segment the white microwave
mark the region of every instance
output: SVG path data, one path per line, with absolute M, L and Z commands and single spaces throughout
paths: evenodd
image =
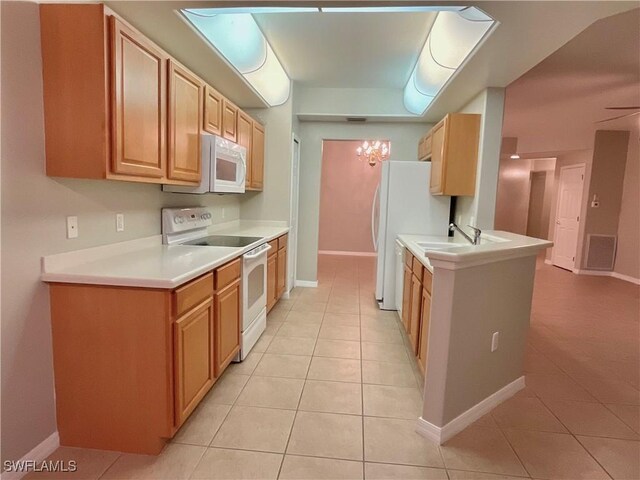
M 219 136 L 208 134 L 201 134 L 202 175 L 200 184 L 196 186 L 163 185 L 163 191 L 171 192 L 199 194 L 208 193 L 245 193 L 246 167 L 246 148 Z

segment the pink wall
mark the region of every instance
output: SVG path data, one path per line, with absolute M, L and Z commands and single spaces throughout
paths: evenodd
M 374 252 L 371 236 L 371 211 L 374 194 L 381 177 L 381 165 L 370 167 L 366 161 L 356 157 L 356 149 L 363 141 L 324 140 L 323 145 L 321 176 L 319 233 L 319 251 Z

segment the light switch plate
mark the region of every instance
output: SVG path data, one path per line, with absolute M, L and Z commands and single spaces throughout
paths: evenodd
M 78 220 L 77 216 L 67 216 L 66 218 L 67 236 L 68 239 L 77 238 L 78 236 Z
M 124 222 L 124 215 L 120 213 L 119 213 L 117 214 L 116 215 L 116 232 L 120 232 L 124 231 L 125 227 Z

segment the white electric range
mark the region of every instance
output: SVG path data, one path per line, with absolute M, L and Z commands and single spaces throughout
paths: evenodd
M 236 361 L 243 361 L 266 328 L 267 264 L 267 252 L 271 248 L 264 237 L 251 237 L 228 235 L 209 235 L 208 228 L 213 224 L 211 215 L 205 208 L 199 207 L 191 208 L 166 208 L 162 210 L 162 225 L 163 243 L 169 245 L 183 245 L 209 247 L 226 247 L 232 249 L 250 249 L 243 254 L 241 287 L 242 291 L 242 337 L 241 348 Z

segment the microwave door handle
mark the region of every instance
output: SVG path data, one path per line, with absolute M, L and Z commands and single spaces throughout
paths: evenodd
M 243 173 L 241 181 L 239 182 L 241 185 L 245 183 L 247 174 L 246 162 L 245 161 L 241 161 L 241 164 L 243 168 Z M 242 159 L 242 156 L 239 157 Z

